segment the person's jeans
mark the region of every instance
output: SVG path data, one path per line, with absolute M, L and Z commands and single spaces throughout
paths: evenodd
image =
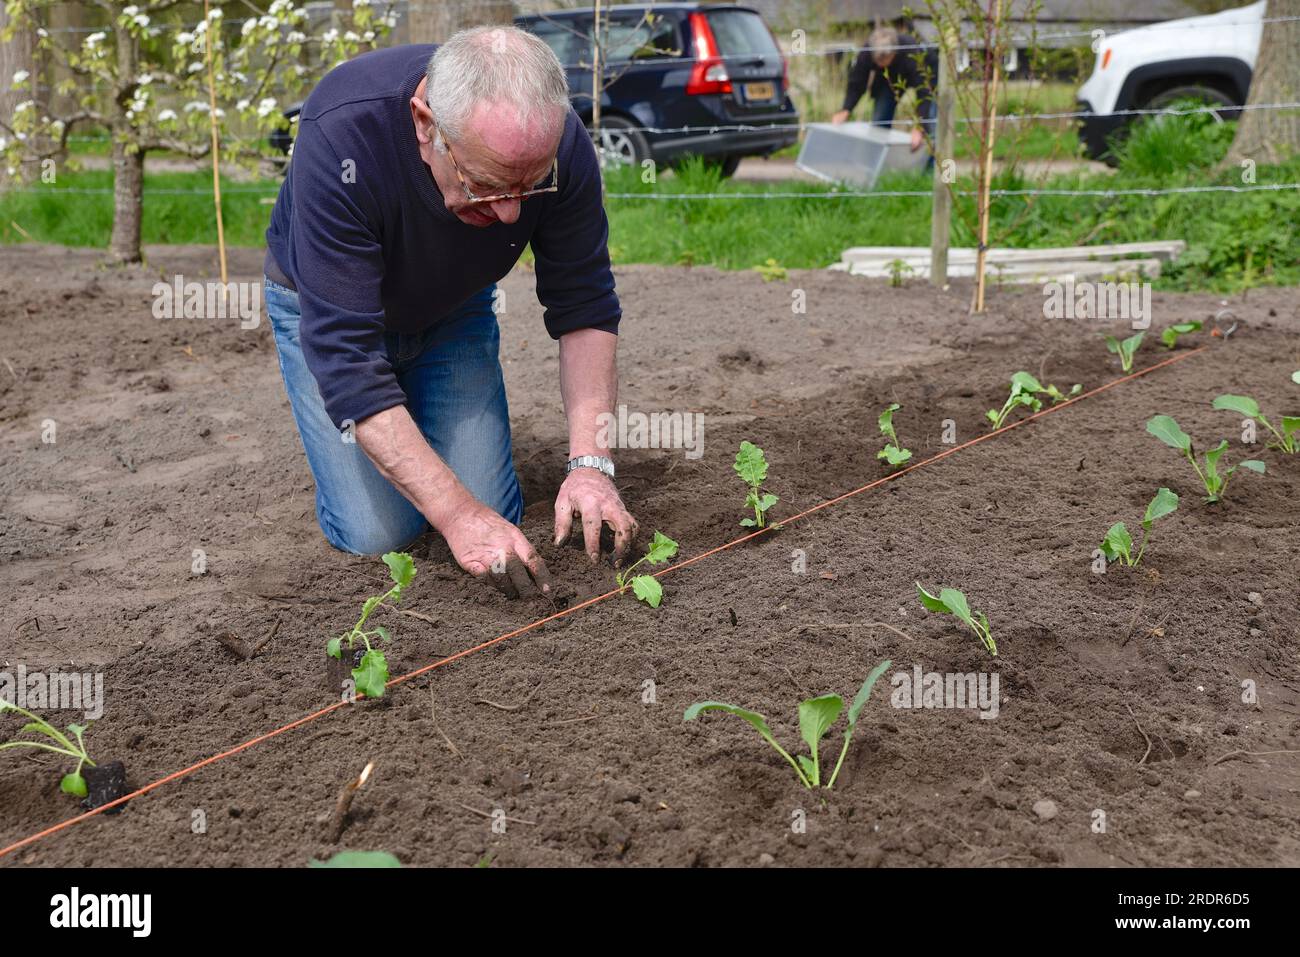
M 494 286 L 488 286 L 431 329 L 419 334 L 387 334 L 384 342 L 397 379 L 407 398 L 406 408 L 432 448 L 476 498 L 516 525 L 523 515 L 523 500 L 513 464 L 508 407 L 499 358 L 499 328 L 492 308 Z M 299 338 L 300 307 L 297 292 L 265 278 L 265 307 L 274 332 L 280 367 L 291 407 L 316 485 L 316 515 L 327 541 L 341 550 L 364 555 L 380 554 L 407 546 L 428 527 L 425 517 L 375 468 L 351 434 L 338 430 L 327 416 L 318 386 L 304 359 Z
M 873 100 L 871 124 L 892 129 L 897 106 L 897 98 L 893 88 L 889 88 L 878 98 Z M 932 145 L 936 134 L 937 104 L 932 98 L 919 105 L 920 118 L 928 140 Z M 932 154 L 927 162 L 926 169 L 930 170 L 935 162 Z

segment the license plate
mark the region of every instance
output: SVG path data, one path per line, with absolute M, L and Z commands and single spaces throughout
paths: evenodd
M 743 86 L 746 99 L 751 101 L 762 100 L 771 100 L 775 98 L 776 94 L 775 84 L 771 82 L 759 82 L 757 83 L 748 83 Z

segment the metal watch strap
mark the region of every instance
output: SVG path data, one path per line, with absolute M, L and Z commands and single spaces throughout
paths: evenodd
M 595 468 L 611 478 L 615 478 L 615 467 L 613 461 L 606 456 L 584 455 L 569 460 L 566 465 L 566 475 L 578 468 Z

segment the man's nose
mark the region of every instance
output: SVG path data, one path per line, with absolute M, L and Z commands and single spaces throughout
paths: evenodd
M 520 214 L 521 201 L 517 199 L 509 199 L 491 203 L 490 205 L 496 218 L 502 223 L 508 225 L 515 223 L 518 219 Z

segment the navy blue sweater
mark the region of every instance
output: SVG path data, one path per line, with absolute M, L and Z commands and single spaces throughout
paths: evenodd
M 445 208 L 442 195 L 420 155 L 408 104 L 435 46 L 410 45 L 369 52 L 337 67 L 322 79 L 303 106 L 288 174 L 278 196 L 267 235 L 270 256 L 300 294 L 302 350 L 333 422 L 339 427 L 406 402 L 385 350 L 385 332 L 414 332 L 432 327 L 475 293 L 506 275 L 530 242 L 536 260 L 536 288 L 551 338 L 588 326 L 616 333 L 621 314 L 607 253 L 608 230 L 595 151 L 578 116 L 570 110 L 559 149 L 559 191 L 528 198 L 516 223 L 476 227 L 465 224 Z

